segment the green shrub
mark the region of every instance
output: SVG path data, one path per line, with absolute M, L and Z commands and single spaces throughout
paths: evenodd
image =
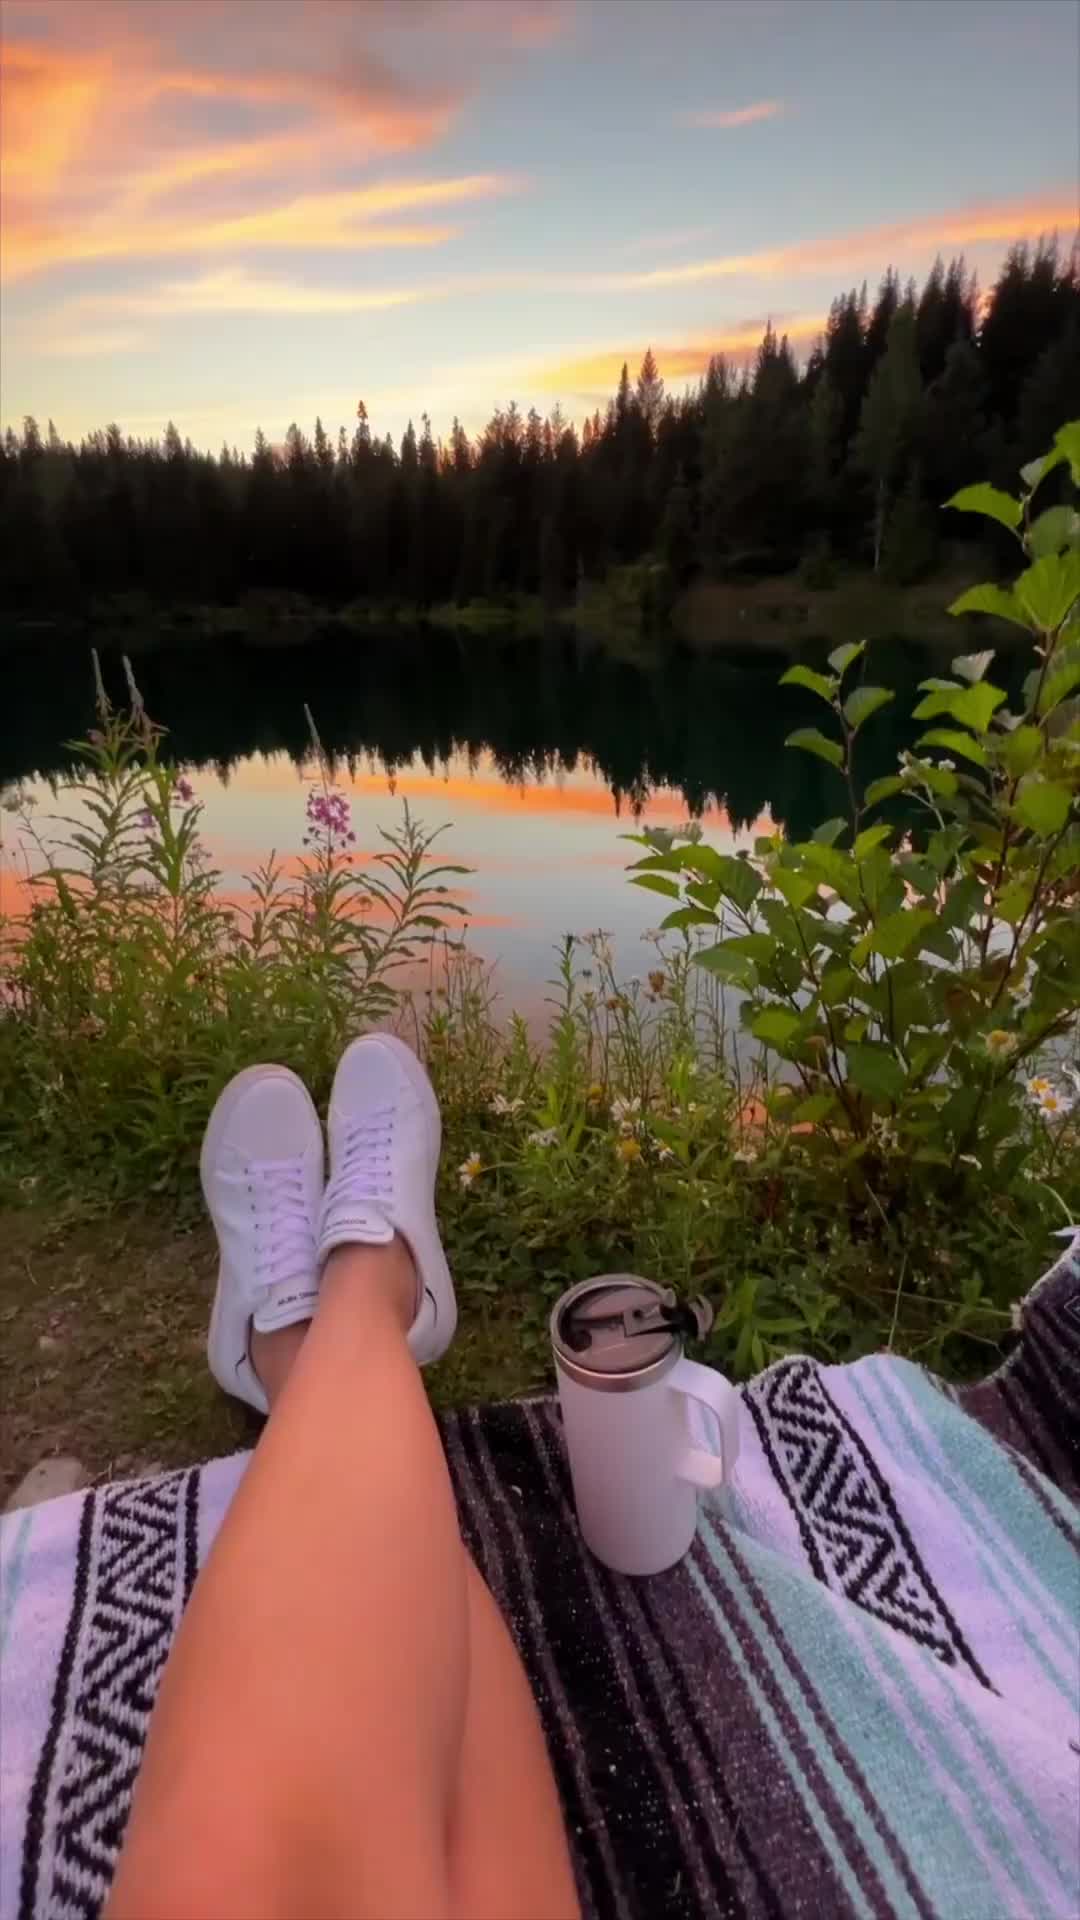
M 31 902 L 26 916 L 1 922 L 5 1012 L 0 1021 L 0 1140 L 23 1161 L 38 1155 L 72 1175 L 89 1166 L 109 1190 L 170 1188 L 196 1165 L 200 1135 L 217 1092 L 237 1069 L 266 1057 L 294 1066 L 324 1090 L 346 1038 L 394 1011 L 396 971 L 422 954 L 458 907 L 444 882 L 467 870 L 431 862 L 432 841 L 406 811 L 402 829 L 368 862 L 356 855 L 347 802 L 334 788 L 312 724 L 319 773 L 308 790 L 303 853 L 290 863 L 272 854 L 245 882 L 244 897 L 229 907 L 200 835 L 201 806 L 189 782 L 163 755 L 164 732 L 148 718 L 133 682 L 131 711 L 113 712 L 99 683 L 99 725 L 85 741 L 70 743 L 81 764 L 59 787 L 61 811 L 44 819 L 17 796 L 7 806 L 21 816 Z
M 815 695 L 829 711 L 829 731 L 802 727 L 787 743 L 818 756 L 835 772 L 840 811 L 803 844 L 789 844 L 780 834 L 757 840 L 753 858 L 722 854 L 701 843 L 699 833 L 645 832 L 635 881 L 681 902 L 663 924 L 670 929 L 712 928 L 722 936 L 696 952 L 697 963 L 742 992 L 741 1022 L 775 1061 L 766 1105 L 771 1126 L 787 1133 L 806 1128 L 800 1149 L 824 1189 L 858 1209 L 908 1209 L 967 1189 L 1007 1195 L 1018 1181 L 1075 1175 L 1075 1057 L 1080 987 L 1080 521 L 1071 504 L 1036 513 L 1034 498 L 1044 475 L 1065 463 L 1080 482 L 1080 422 L 1061 430 L 1049 455 L 1025 469 L 1019 499 L 987 486 L 967 487 L 948 504 L 998 520 L 1015 534 L 1027 563 L 1011 587 L 977 586 L 954 603 L 952 614 L 987 613 L 1026 629 L 1035 646 L 1019 712 L 989 677 L 991 651 L 959 656 L 949 677 L 926 680 L 913 717 L 927 728 L 893 775 L 863 787 L 858 776 L 858 738 L 893 692 L 854 676 L 866 664 L 865 642 L 836 648 L 824 673 L 796 665 L 783 678 Z M 905 834 L 881 808 L 906 806 L 918 824 Z

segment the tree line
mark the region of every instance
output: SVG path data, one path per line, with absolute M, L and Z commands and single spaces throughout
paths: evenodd
M 1080 255 L 1050 241 L 1012 248 L 989 294 L 981 295 L 962 258 L 936 263 L 921 288 L 887 271 L 872 302 L 864 285 L 838 297 L 804 366 L 770 324 L 752 365 L 741 369 L 717 355 L 693 392 L 670 395 L 650 350 L 633 381 L 625 364 L 615 395 L 577 430 L 556 406 L 546 418 L 510 403 L 472 440 L 455 419 L 448 441 L 436 441 L 425 413 L 397 444 L 374 434 L 362 401 L 352 433 L 290 427 L 282 447 L 257 432 L 251 458 L 225 445 L 217 457 L 198 451 L 169 424 L 161 441 L 133 439 L 114 423 L 74 445 L 29 417 L 0 444 L 0 604 L 11 611 L 75 608 L 128 593 L 168 602 L 232 604 L 257 591 L 298 594 L 335 607 L 356 599 L 417 605 L 535 593 L 553 610 L 614 567 L 641 566 L 643 584 L 672 595 L 693 579 L 777 574 L 800 567 L 807 585 L 830 585 L 838 567 L 866 566 L 901 584 L 930 572 L 938 558 L 942 503 L 956 488 L 981 477 L 1009 484 L 1018 465 L 1044 451 L 1062 420 L 1080 415 Z M 971 536 L 958 517 L 949 539 Z

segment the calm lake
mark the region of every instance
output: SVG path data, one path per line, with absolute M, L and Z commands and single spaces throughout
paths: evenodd
M 204 833 L 231 892 L 272 847 L 285 856 L 300 851 L 306 782 L 314 772 L 303 706 L 309 705 L 352 811 L 360 848 L 370 849 L 400 818 L 403 799 L 428 827 L 447 823 L 446 856 L 476 869 L 465 885 L 472 947 L 499 966 L 497 983 L 504 1000 L 536 1014 L 552 971 L 552 944 L 563 932 L 612 931 L 624 973 L 646 970 L 640 934 L 661 919 L 665 903 L 627 884 L 623 871 L 636 851 L 618 837 L 641 824 L 675 825 L 695 814 L 714 845 L 747 845 L 774 820 L 798 837 L 843 808 L 840 783 L 825 764 L 782 745 L 787 732 L 819 719 L 811 694 L 777 685 L 786 658 L 754 648 L 705 656 L 670 647 L 638 662 L 623 661 L 569 638 L 479 637 L 403 629 L 386 634 L 312 639 L 299 646 L 196 642 L 133 655 L 136 675 L 150 715 L 169 728 L 171 752 L 187 767 L 204 808 Z M 0 709 L 0 784 L 18 779 L 26 788 L 69 763 L 60 743 L 95 724 L 89 648 L 77 641 L 30 643 L 24 638 L 4 649 L 6 696 Z M 904 720 L 917 679 L 942 668 L 942 658 L 888 641 L 877 648 L 871 678 L 902 689 L 896 703 L 872 721 L 863 749 L 866 779 L 889 770 L 912 735 Z M 0 887 L 10 903 L 17 887 L 9 816 L 0 815 L 7 844 L 0 860 Z M 120 654 L 109 649 L 102 658 L 111 697 L 125 697 Z M 818 664 L 824 644 L 804 656 Z

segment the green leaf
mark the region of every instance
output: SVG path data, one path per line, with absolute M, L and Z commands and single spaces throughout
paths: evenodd
M 1025 540 L 1029 552 L 1037 558 L 1057 552 L 1073 543 L 1080 535 L 1080 516 L 1069 505 L 1058 505 L 1045 510 L 1029 527 Z
M 946 930 L 954 928 L 966 928 L 976 913 L 984 905 L 985 886 L 983 881 L 973 874 L 967 874 L 949 887 L 939 918 L 941 927 Z
M 1080 420 L 1067 423 L 1056 433 L 1054 443 L 1054 454 L 1069 461 L 1073 484 L 1080 487 Z
M 1065 459 L 1064 453 L 1058 450 L 1039 457 L 1020 468 L 1020 478 L 1025 488 L 1031 493 L 1035 491 L 1043 478 Z
M 685 848 L 673 848 L 661 853 L 655 853 L 633 863 L 628 870 L 632 873 L 651 872 L 677 872 L 682 870 Z
M 902 791 L 904 787 L 904 781 L 896 776 L 887 776 L 869 783 L 865 793 L 865 801 L 868 806 L 872 806 Z
M 929 693 L 912 712 L 915 719 L 930 719 L 944 712 L 978 733 L 985 732 L 996 709 L 1003 704 L 1007 696 L 1003 690 L 984 680 L 960 689 Z
M 750 956 L 727 949 L 725 943 L 698 951 L 693 956 L 695 963 L 725 981 L 752 990 L 758 983 L 757 970 Z
M 952 661 L 952 670 L 968 683 L 975 683 L 982 679 L 994 656 L 994 649 L 986 649 L 975 653 L 959 656 Z M 924 686 L 931 683 L 923 682 Z
M 842 817 L 834 817 L 818 826 L 811 835 L 813 843 L 823 846 L 832 846 L 847 827 L 847 821 Z
M 829 739 L 818 730 L 806 728 L 797 730 L 787 737 L 785 745 L 789 747 L 796 747 L 814 754 L 838 769 L 842 768 L 844 756 L 841 747 L 835 742 Z
M 835 1107 L 837 1103 L 835 1094 L 825 1092 L 820 1092 L 811 1095 L 802 1101 L 793 1109 L 790 1118 L 792 1124 L 814 1124 L 825 1118 Z
M 631 874 L 632 883 L 642 888 L 677 899 L 680 897 L 680 889 L 674 881 L 658 873 L 648 872 Z
M 1022 506 L 1018 500 L 987 483 L 979 483 L 961 489 L 943 504 L 957 511 L 977 514 L 993 519 L 1013 531 L 1019 526 L 1022 515 Z
M 820 987 L 820 997 L 823 1005 L 831 1007 L 840 1003 L 846 998 L 854 977 L 852 970 L 844 965 L 830 965 L 821 976 Z
M 738 857 L 719 853 L 711 847 L 699 845 L 684 851 L 683 866 L 697 871 L 716 884 L 720 892 L 743 911 L 748 911 L 761 888 L 761 880 L 755 868 L 747 861 Z
M 869 949 L 887 959 L 898 959 L 916 945 L 925 929 L 934 923 L 936 916 L 934 911 L 923 907 L 894 913 L 881 920 L 872 931 Z
M 1034 623 L 1045 632 L 1051 632 L 1061 626 L 1080 594 L 1080 550 L 1071 550 L 1064 554 L 1050 553 L 1035 561 L 1014 583 L 1013 594 Z
M 895 698 L 893 691 L 885 688 L 865 685 L 854 689 L 845 702 L 843 711 L 849 726 L 856 730 L 874 713 Z
M 1014 817 L 1023 825 L 1042 837 L 1050 837 L 1059 832 L 1068 820 L 1072 795 L 1067 787 L 1036 777 L 1027 777 L 1021 783 L 1012 810 Z
M 947 610 L 950 615 L 957 616 L 964 613 L 983 613 L 1022 627 L 1026 632 L 1030 627 L 1030 622 L 1011 591 L 990 583 L 984 583 L 968 590 L 951 603 Z
M 830 704 L 836 687 L 835 681 L 803 665 L 795 665 L 783 674 L 779 682 L 780 685 L 798 685 L 811 691 Z
M 846 643 L 839 646 L 828 655 L 828 663 L 833 669 L 836 674 L 842 676 L 849 666 L 864 653 L 866 642 Z
M 1032 725 L 1023 725 L 1004 736 L 998 744 L 1001 758 L 1008 772 L 1015 778 L 1030 770 L 1038 758 L 1043 748 L 1043 737 L 1040 729 Z
M 696 925 L 708 925 L 715 926 L 717 922 L 717 914 L 692 907 L 685 907 L 668 914 L 661 923 L 661 931 L 676 930 L 683 930 Z
M 850 1046 L 847 1055 L 848 1076 L 860 1090 L 872 1097 L 894 1100 L 902 1095 L 905 1083 L 903 1068 L 889 1049 L 877 1042 Z
M 1008 924 L 1016 926 L 1024 920 L 1032 901 L 1032 887 L 1030 881 L 1014 879 L 1005 886 L 998 897 L 996 910 L 997 916 Z
M 890 838 L 893 830 L 889 825 L 883 823 L 863 830 L 856 838 L 853 848 L 853 857 L 856 862 L 862 862 L 878 847 Z
M 866 1014 L 850 1018 L 845 1025 L 843 1035 L 845 1042 L 849 1045 L 863 1041 L 870 1024 L 869 1018 Z
M 1054 709 L 1080 682 L 1080 641 L 1056 649 L 1050 661 L 1038 698 L 1038 712 L 1041 718 Z
M 801 1023 L 799 1016 L 785 1009 L 770 1007 L 758 1014 L 751 1024 L 751 1031 L 754 1037 L 769 1045 L 780 1048 L 787 1046 L 800 1029 Z
M 850 857 L 834 847 L 808 842 L 800 850 L 806 864 L 814 868 L 824 881 L 846 898 L 857 896 L 857 872 Z
M 783 866 L 777 866 L 771 875 L 772 883 L 792 907 L 799 908 L 805 905 L 817 892 L 818 880 L 806 874 Z
M 921 747 L 935 745 L 965 756 L 976 764 L 983 767 L 987 765 L 988 757 L 985 750 L 971 734 L 938 728 L 931 730 L 920 738 L 917 744 Z

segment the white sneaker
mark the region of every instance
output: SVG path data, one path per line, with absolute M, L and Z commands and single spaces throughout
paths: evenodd
M 332 1090 L 328 1118 L 330 1172 L 317 1227 L 319 1269 L 332 1249 L 343 1244 L 386 1245 L 397 1231 L 410 1248 L 418 1276 L 419 1308 L 407 1340 L 420 1365 L 436 1360 L 446 1351 L 455 1332 L 457 1313 L 453 1285 L 435 1219 L 434 1190 L 441 1143 L 441 1124 L 437 1100 L 424 1068 L 409 1047 L 393 1036 L 371 1033 L 351 1043 L 339 1062 Z
M 208 1122 L 200 1162 L 202 1188 L 220 1248 L 219 1276 L 208 1336 L 209 1368 L 223 1389 L 267 1413 L 267 1397 L 249 1358 L 250 1328 L 268 1332 L 312 1317 L 318 1298 L 315 1226 L 322 1194 L 324 1159 L 321 1128 L 311 1097 L 300 1079 L 288 1069 L 268 1063 L 238 1073 L 221 1093 Z

